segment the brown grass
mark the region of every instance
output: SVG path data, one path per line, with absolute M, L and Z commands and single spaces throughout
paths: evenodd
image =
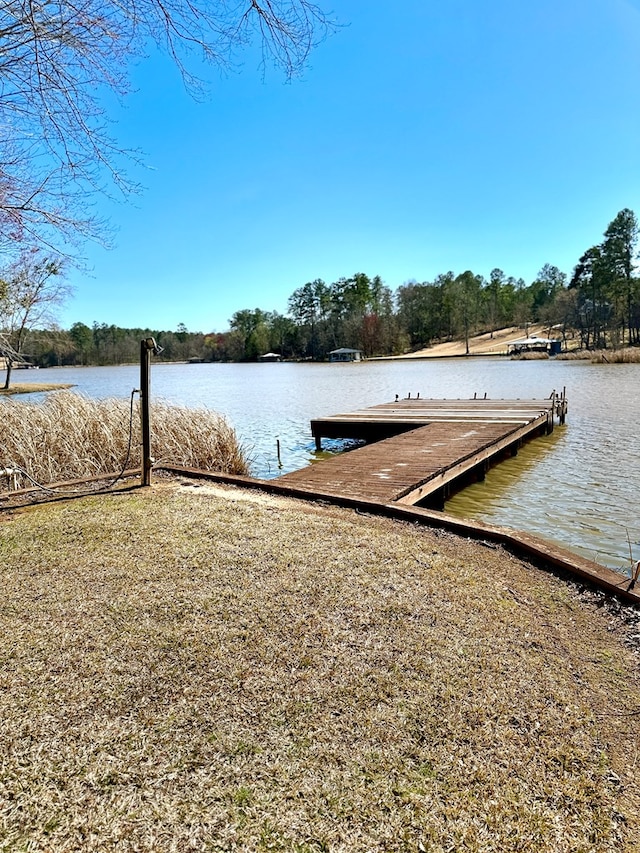
M 42 403 L 8 400 L 2 406 L 3 433 L 0 442 L 0 468 L 21 468 L 41 484 L 119 471 L 126 463 L 129 443 L 131 406 L 126 400 L 92 400 L 75 393 L 65 391 L 49 395 Z M 221 416 L 203 409 L 191 409 L 155 402 L 151 407 L 152 453 L 156 461 L 239 474 L 247 473 L 246 459 L 233 430 Z M 139 407 L 133 405 L 132 440 L 127 468 L 139 467 L 141 457 Z M 23 476 L 21 485 L 28 485 Z
M 587 360 L 593 363 L 640 363 L 640 348 L 634 347 L 629 347 L 617 350 L 578 350 L 561 354 L 556 357 L 562 360 Z
M 511 360 L 549 360 L 549 355 L 547 352 L 531 351 L 511 355 Z
M 232 490 L 158 484 L 151 489 L 34 508 L 5 517 L 0 544 L 4 604 L 0 610 L 1 720 L 0 849 L 10 851 L 333 851 L 473 851 L 485 853 L 596 853 L 638 849 L 637 713 L 640 708 L 637 662 L 607 612 L 583 603 L 569 587 L 497 550 L 409 525 Z
M 550 333 L 548 325 L 538 324 L 531 324 L 526 330 L 522 327 L 510 327 L 497 330 L 492 334 L 488 332 L 469 338 L 469 354 L 478 356 L 483 355 L 506 355 L 510 344 L 527 336 L 547 337 Z M 457 340 L 433 345 L 425 349 L 399 356 L 396 358 L 417 358 L 462 356 L 466 354 L 467 347 L 465 340 Z M 576 345 L 577 341 L 574 334 L 570 333 L 564 339 L 567 346 L 571 347 Z
M 640 348 L 634 348 L 630 347 L 625 349 L 598 351 L 591 353 L 591 361 L 594 363 L 640 363 Z
M 590 360 L 593 354 L 593 353 L 587 350 L 579 349 L 574 349 L 576 350 L 567 351 L 560 353 L 556 356 L 556 360 Z

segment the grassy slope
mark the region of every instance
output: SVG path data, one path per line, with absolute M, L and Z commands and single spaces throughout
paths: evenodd
M 636 724 L 640 695 L 635 659 L 602 611 L 582 603 L 567 585 L 497 550 L 420 528 L 238 491 L 158 484 L 151 489 L 33 508 L 0 517 L 0 574 L 3 590 L 0 618 L 1 684 L 0 849 L 46 851 L 290 850 L 294 851 L 613 851 L 638 849 Z

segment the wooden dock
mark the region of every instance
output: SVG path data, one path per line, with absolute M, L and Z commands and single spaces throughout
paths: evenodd
M 449 494 L 471 480 L 484 479 L 488 469 L 506 455 L 515 455 L 524 441 L 552 431 L 555 419 L 564 424 L 567 408 L 566 396 L 554 393 L 546 400 L 489 400 L 477 397 L 471 400 L 437 400 L 410 398 L 311 421 L 311 429 L 319 449 L 323 437 L 363 439 L 367 445 L 284 475 L 277 480 L 284 484 L 324 494 L 388 503 L 393 502 L 442 509 Z
M 636 604 L 640 604 L 640 594 L 630 578 L 533 535 L 476 521 L 457 518 L 440 511 L 449 491 L 464 484 L 467 478 L 479 478 L 505 454 L 515 454 L 522 441 L 552 431 L 555 419 L 563 424 L 568 410 L 565 391 L 560 395 L 552 394 L 548 400 L 440 400 L 408 399 L 314 421 L 312 428 L 318 442 L 325 436 L 381 439 L 374 443 L 270 480 L 164 465 L 164 469 L 186 477 L 193 477 L 305 500 L 318 500 L 364 512 L 443 529 L 488 543 L 498 543 L 523 558 L 545 567 L 560 570 Z

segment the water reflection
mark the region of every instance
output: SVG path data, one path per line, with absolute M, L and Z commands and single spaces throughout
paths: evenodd
M 540 361 L 521 362 L 502 359 L 448 359 L 442 360 L 340 364 L 248 364 L 152 365 L 152 394 L 178 404 L 205 407 L 223 413 L 235 427 L 249 455 L 255 476 L 272 477 L 310 463 L 317 456 L 310 430 L 310 419 L 394 400 L 394 395 L 468 399 L 476 395 L 497 398 L 545 398 L 566 386 L 569 405 L 567 425 L 554 431 L 553 435 L 524 446 L 518 456 L 491 470 L 485 481 L 473 485 L 447 503 L 447 511 L 529 531 L 557 541 L 575 551 L 616 568 L 629 568 L 631 551 L 634 559 L 640 559 L 640 527 L 636 507 L 640 490 L 638 419 L 640 414 L 640 365 L 592 365 L 586 362 Z M 139 382 L 137 365 L 110 368 L 71 368 L 22 372 L 19 381 L 49 381 L 72 382 L 87 395 L 127 397 Z M 280 467 L 276 442 L 280 442 Z

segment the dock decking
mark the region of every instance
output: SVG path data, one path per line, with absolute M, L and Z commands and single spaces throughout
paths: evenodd
M 514 455 L 523 441 L 552 431 L 555 418 L 564 423 L 567 407 L 566 396 L 554 393 L 547 400 L 489 400 L 482 398 L 467 400 L 435 400 L 410 398 L 311 421 L 311 429 L 319 448 L 323 437 L 361 439 L 373 443 L 279 477 L 280 482 L 322 494 L 410 505 L 420 504 L 442 509 L 451 490 L 467 479 L 483 479 L 489 467 L 506 454 Z

